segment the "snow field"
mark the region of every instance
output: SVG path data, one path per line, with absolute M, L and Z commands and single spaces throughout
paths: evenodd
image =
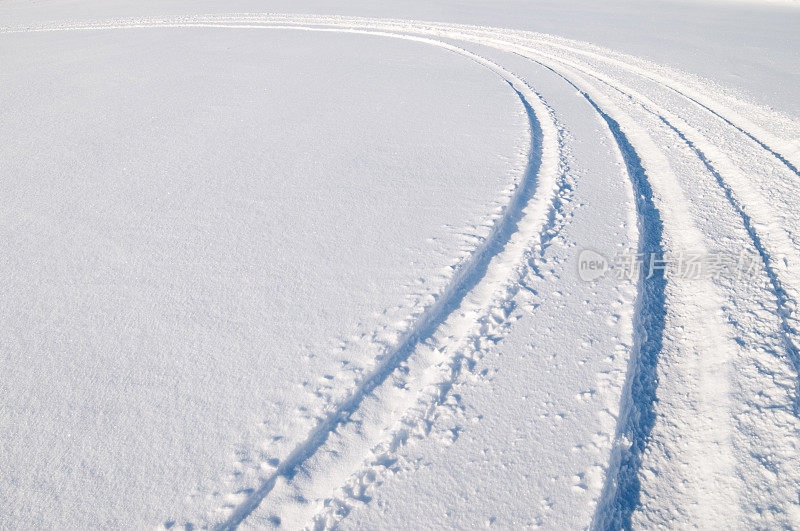
M 421 525 L 531 525 L 612 528 L 632 526 L 789 527 L 798 525 L 798 417 L 797 276 L 798 125 L 790 118 L 731 96 L 712 82 L 592 45 L 537 33 L 466 25 L 327 16 L 239 14 L 61 24 L 9 30 L 3 38 L 64 40 L 81 33 L 108 37 L 138 31 L 156 40 L 164 33 L 279 35 L 281 49 L 301 50 L 307 40 L 323 39 L 327 47 L 369 42 L 374 63 L 396 54 L 415 68 L 426 65 L 431 80 L 450 79 L 449 99 L 427 101 L 430 88 L 397 72 L 398 60 L 368 87 L 326 88 L 307 100 L 330 97 L 326 110 L 342 104 L 330 94 L 407 95 L 412 105 L 397 113 L 424 132 L 432 115 L 448 126 L 431 132 L 437 148 L 421 154 L 405 132 L 382 129 L 381 144 L 404 147 L 403 165 L 383 167 L 397 152 L 376 163 L 388 181 L 417 160 L 419 171 L 402 186 L 434 186 L 408 197 L 359 180 L 370 168 L 345 166 L 320 197 L 309 199 L 333 161 L 295 173 L 306 178 L 262 208 L 280 213 L 273 222 L 314 219 L 308 212 L 325 212 L 324 224 L 284 230 L 287 242 L 249 255 L 218 275 L 229 282 L 219 294 L 193 295 L 198 313 L 224 319 L 229 335 L 232 308 L 219 305 L 236 281 L 245 294 L 259 257 L 281 255 L 305 234 L 314 234 L 313 244 L 263 272 L 276 286 L 249 294 L 267 343 L 258 352 L 291 352 L 303 336 L 305 357 L 236 353 L 219 379 L 211 406 L 207 385 L 180 406 L 197 401 L 197 417 L 184 419 L 185 432 L 205 423 L 219 438 L 200 442 L 170 426 L 156 450 L 164 460 L 160 474 L 175 473 L 176 460 L 165 459 L 165 448 L 186 460 L 178 476 L 197 485 L 188 499 L 178 501 L 176 483 L 123 507 L 98 506 L 88 521 L 132 524 L 131 510 L 156 512 L 171 495 L 165 523 L 230 528 L 242 525 L 303 527 Z M 75 310 L 19 312 L 20 300 L 52 305 L 80 273 L 97 272 L 97 227 L 116 217 L 94 218 L 97 203 L 138 228 L 153 201 L 153 176 L 133 213 L 125 211 L 135 193 L 96 196 L 85 213 L 77 206 L 97 184 L 68 191 L 74 202 L 63 209 L 61 196 L 47 196 L 62 182 L 17 185 L 6 224 L 8 235 L 33 234 L 39 239 L 20 243 L 16 259 L 38 264 L 55 256 L 61 260 L 11 283 L 17 290 L 4 312 L 18 331 L 42 326 L 38 337 L 58 337 L 53 330 L 75 331 Z M 630 285 L 610 278 L 587 284 L 576 278 L 575 255 L 586 246 L 610 255 L 628 248 L 664 259 L 687 251 L 730 257 L 747 253 L 756 265 L 750 275 L 691 278 L 656 273 Z M 230 204 L 227 220 L 206 220 L 199 248 L 208 249 L 208 227 L 222 228 L 226 239 L 253 220 L 234 221 L 252 187 L 223 202 L 231 184 L 188 182 L 168 193 L 193 199 L 181 221 L 191 229 L 194 213 Z M 21 472 L 5 485 L 17 514 L 52 485 L 101 485 L 66 468 L 51 478 L 19 479 L 30 464 L 15 438 L 6 465 Z M 14 331 L 6 337 L 9 352 L 28 354 L 30 375 L 8 386 L 20 405 L 27 383 L 41 378 L 43 352 L 70 352 L 69 348 L 24 345 Z M 281 315 L 281 309 L 256 309 L 289 284 L 297 308 L 337 309 L 309 340 L 309 311 Z M 342 254 L 327 279 L 306 277 L 320 235 Z M 104 399 L 92 395 L 100 373 L 65 393 L 93 419 Z M 49 244 L 54 220 L 78 220 L 78 232 L 54 254 Z M 463 79 L 446 73 L 457 64 L 476 78 L 479 101 L 446 113 L 446 104 L 477 97 Z M 240 441 L 229 477 L 219 476 L 220 450 L 238 432 Z M 341 245 L 343 235 L 361 236 L 353 227 L 374 227 L 385 222 L 367 246 Z M 96 319 L 83 326 L 91 342 L 114 346 L 120 335 L 114 327 L 98 339 Z M 39 418 L 59 409 L 49 402 L 32 414 L 16 410 L 5 419 Z M 205 383 L 220 360 L 194 366 L 193 381 Z M 127 352 L 166 336 L 185 347 L 187 338 L 162 329 Z M 329 153 L 347 153 L 352 142 L 368 143 L 375 129 L 366 138 L 348 137 Z M 70 300 L 79 300 L 100 284 L 120 289 L 115 282 L 82 284 Z M 191 464 L 204 444 L 212 465 L 200 471 Z M 274 87 L 283 102 L 310 85 Z M 473 236 L 441 235 L 442 226 L 471 227 Z M 42 463 L 65 451 L 62 438 L 48 447 Z M 151 347 L 151 360 L 187 361 L 191 353 L 172 358 Z M 274 176 L 309 156 L 275 162 Z M 340 339 L 324 358 L 316 353 L 336 333 Z M 32 213 L 36 232 L 13 225 Z M 240 345 L 252 346 L 253 327 L 241 330 Z M 151 270 L 155 284 L 166 275 L 146 262 L 136 270 Z M 118 244 L 130 245 L 130 227 L 122 224 Z M 361 57 L 364 50 L 342 49 L 337 59 Z M 152 457 L 131 444 L 134 464 Z M 58 174 L 52 167 L 28 169 L 30 176 Z M 413 278 L 435 279 L 407 295 Z M 134 490 L 153 483 L 153 474 L 146 481 L 117 484 Z M 272 143 L 266 153 L 289 153 L 291 146 Z M 57 283 L 31 291 L 50 271 Z M 516 159 L 499 155 L 511 144 L 522 151 Z M 313 65 L 314 53 L 283 63 Z M 137 277 L 123 301 L 149 282 Z M 415 222 L 396 227 L 404 207 Z M 189 264 L 206 255 L 196 250 L 181 257 Z M 196 441 L 184 454 L 175 448 L 184 438 Z M 342 114 L 313 132 L 334 130 Z M 79 435 L 94 452 L 99 437 Z M 177 293 L 168 283 L 153 300 Z M 148 226 L 141 237 L 149 243 L 158 230 Z M 353 205 L 353 192 L 375 194 Z M 455 142 L 487 148 L 488 157 Z M 349 174 L 354 180 L 350 191 L 338 187 Z M 9 260 L 10 273 L 30 270 Z M 320 134 L 320 154 L 333 137 Z M 133 319 L 147 328 L 151 313 Z M 493 129 L 478 134 L 471 120 Z M 44 369 L 55 375 L 70 361 Z M 271 371 L 289 380 L 262 380 Z M 422 499 L 437 511 L 418 512 Z M 315 138 L 305 129 L 290 138 Z M 75 248 L 94 249 L 83 260 Z M 234 424 L 251 419 L 264 428 Z M 162 422 L 154 407 L 148 422 Z

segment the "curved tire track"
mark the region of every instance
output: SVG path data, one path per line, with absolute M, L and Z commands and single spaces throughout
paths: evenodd
M 417 347 L 451 318 L 468 297 L 486 289 L 482 317 L 469 319 L 477 324 L 505 301 L 493 293 L 515 282 L 513 270 L 537 238 L 541 240 L 556 189 L 556 133 L 548 110 L 524 81 L 491 61 L 439 39 L 445 38 L 487 46 L 528 57 L 557 73 L 582 94 L 607 125 L 618 146 L 630 176 L 640 227 L 640 251 L 659 261 L 667 248 L 689 243 L 702 247 L 702 236 L 682 217 L 690 208 L 653 145 L 631 119 L 584 81 L 578 82 L 575 70 L 637 100 L 687 143 L 715 178 L 744 226 L 764 264 L 778 303 L 777 313 L 795 371 L 800 370 L 800 361 L 792 338 L 796 333 L 792 313 L 797 301 L 786 289 L 773 261 L 768 238 L 759 233 L 748 210 L 718 166 L 719 153 L 710 158 L 697 141 L 706 142 L 702 136 L 650 100 L 586 66 L 552 52 L 557 49 L 626 70 L 680 95 L 751 140 L 795 175 L 800 176 L 793 155 L 781 151 L 786 142 L 686 84 L 621 59 L 619 54 L 605 55 L 574 42 L 533 33 L 448 24 L 352 18 L 245 14 L 161 19 L 141 19 L 89 24 L 55 25 L 32 28 L 4 28 L 0 32 L 85 30 L 166 27 L 194 27 L 280 29 L 363 34 L 405 39 L 437 46 L 467 57 L 503 77 L 527 108 L 533 132 L 540 127 L 541 152 L 534 153 L 523 180 L 487 239 L 456 274 L 440 298 L 423 312 L 396 347 L 387 351 L 375 368 L 354 388 L 280 464 L 277 470 L 239 504 L 221 528 L 233 528 L 243 521 L 272 490 L 278 477 L 291 477 L 297 468 L 324 446 L 329 436 L 349 419 Z M 672 297 L 663 274 L 642 280 L 635 319 L 638 331 L 617 433 L 617 450 L 612 459 L 594 526 L 602 528 L 631 527 L 633 514 L 640 503 L 640 469 L 657 417 L 655 409 L 659 359 L 662 355 L 666 308 L 672 304 L 690 306 L 679 294 Z M 427 406 L 435 408 L 458 377 L 464 354 L 458 347 L 447 360 L 453 370 L 439 385 L 440 393 Z M 723 331 L 718 335 L 723 358 L 735 352 Z M 704 309 L 707 313 L 721 304 L 717 299 Z M 664 231 L 669 231 L 673 237 L 665 244 Z M 475 341 L 469 333 L 458 340 Z M 675 234 L 690 234 L 683 241 Z M 698 348 L 707 345 L 697 339 Z

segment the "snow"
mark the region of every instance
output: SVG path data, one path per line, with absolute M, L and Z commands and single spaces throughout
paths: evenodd
M 613 2 L 606 4 L 538 2 L 372 4 L 215 2 L 11 2 L 0 3 L 0 168 L 2 173 L 0 347 L 6 376 L 0 380 L 0 527 L 273 527 L 298 528 L 473 527 L 791 527 L 800 525 L 797 302 L 800 298 L 797 203 L 800 160 L 796 57 L 800 12 L 795 7 L 753 3 Z M 611 260 L 631 250 L 671 261 L 686 253 L 751 260 L 752 271 L 690 277 L 670 272 L 625 279 L 608 274 L 590 283 L 578 277 L 578 257 L 585 248 Z
M 468 60 L 453 61 L 446 52 L 417 44 L 363 37 L 209 30 L 171 31 L 143 30 L 122 41 L 113 31 L 86 36 L 74 33 L 25 36 L 10 59 L 5 94 L 26 103 L 3 102 L 4 173 L 15 176 L 3 185 L 4 294 L 2 344 L 15 378 L 4 381 L 6 431 L 3 494 L 15 519 L 30 511 L 32 517 L 55 523 L 75 506 L 86 507 L 74 520 L 78 525 L 156 522 L 165 502 L 177 504 L 203 479 L 225 475 L 230 453 L 263 422 L 272 431 L 294 416 L 328 374 L 341 386 L 374 354 L 357 346 L 341 348 L 353 336 L 377 334 L 389 340 L 412 307 L 449 277 L 450 267 L 474 246 L 466 233 L 482 234 L 519 172 L 515 146 L 527 127 L 516 97 L 501 80 Z M 92 499 L 107 499 L 105 492 L 131 500 L 132 515 Z M 50 57 L 46 68 L 33 61 L 44 49 Z

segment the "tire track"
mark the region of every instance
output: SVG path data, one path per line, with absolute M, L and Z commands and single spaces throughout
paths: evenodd
M 631 528 L 631 516 L 639 501 L 640 484 L 638 476 L 641 459 L 656 419 L 654 408 L 658 378 L 656 370 L 663 340 L 665 311 L 665 292 L 666 280 L 662 270 L 647 278 L 641 275 L 635 307 L 634 322 L 635 337 L 627 384 L 629 396 L 621 412 L 621 426 L 616 437 L 628 439 L 630 445 L 627 451 L 620 455 L 615 480 L 606 483 L 601 499 L 605 499 L 602 511 L 609 515 L 595 524 L 601 528 Z M 663 222 L 654 202 L 653 191 L 640 157 L 616 120 L 606 113 L 589 94 L 560 72 L 543 63 L 538 63 L 561 78 L 583 96 L 605 123 L 615 141 L 628 173 L 634 193 L 640 236 L 637 250 L 649 260 L 663 261 L 664 257 Z
M 746 118 L 720 103 L 685 84 L 674 79 L 657 73 L 652 69 L 633 65 L 634 59 L 648 66 L 657 67 L 657 65 L 593 45 L 545 34 L 515 30 L 505 30 L 501 34 L 507 39 L 505 44 L 520 45 L 530 47 L 538 45 L 539 49 L 543 46 L 575 54 L 617 67 L 648 80 L 681 96 L 743 134 L 776 159 L 795 175 L 800 176 L 797 161 L 793 161 L 798 150 L 794 148 L 795 155 L 790 157 L 775 146 L 786 143 Z M 484 35 L 491 41 L 497 38 L 497 29 L 493 28 L 435 23 L 427 23 L 427 28 L 435 28 L 445 31 L 456 29 Z
M 304 441 L 282 461 L 275 472 L 268 478 L 236 508 L 226 521 L 215 527 L 219 529 L 234 529 L 252 513 L 272 490 L 278 477 L 291 478 L 299 466 L 323 446 L 330 435 L 341 425 L 346 424 L 368 395 L 372 394 L 413 352 L 419 343 L 429 338 L 461 304 L 467 294 L 475 288 L 485 277 L 491 261 L 502 252 L 519 225 L 527 210 L 544 210 L 552 199 L 554 177 L 551 170 L 553 153 L 547 153 L 554 148 L 544 148 L 544 133 L 531 103 L 542 111 L 543 105 L 533 91 L 521 80 L 501 67 L 481 57 L 451 45 L 430 39 L 376 31 L 318 29 L 314 28 L 290 28 L 312 31 L 326 31 L 364 34 L 404 39 L 434 45 L 465 56 L 501 76 L 516 93 L 526 110 L 532 131 L 532 149 L 522 181 L 509 202 L 503 215 L 495 224 L 489 236 L 460 269 L 439 299 L 420 316 L 410 331 L 406 333 L 395 348 L 385 353 L 377 367 L 351 392 L 349 396 L 324 418 Z M 543 192 L 537 199 L 533 209 L 527 207 L 537 189 Z
M 666 280 L 655 270 L 650 278 L 643 277 L 637 308 L 638 342 L 631 361 L 628 381 L 618 428 L 617 451 L 608 470 L 604 490 L 594 518 L 593 527 L 601 529 L 631 528 L 634 511 L 640 506 L 641 482 L 640 472 L 643 462 L 643 456 L 651 443 L 651 433 L 657 420 L 654 408 L 657 398 L 659 363 L 662 347 L 661 341 L 664 331 L 664 316 L 668 297 L 672 306 L 680 307 L 682 295 L 673 285 L 671 297 L 665 296 Z M 580 85 L 575 81 L 579 78 L 529 55 L 524 55 L 560 76 L 586 98 L 609 127 L 622 153 L 635 191 L 642 241 L 641 247 L 647 260 L 663 260 L 666 249 L 662 238 L 664 227 L 662 219 L 653 215 L 665 207 L 671 215 L 672 243 L 668 246 L 674 251 L 693 241 L 696 248 L 701 240 L 690 225 L 677 232 L 695 233 L 695 238 L 675 238 L 675 228 L 685 224 L 688 216 L 680 214 L 686 204 L 679 194 L 669 193 L 669 186 L 660 185 L 659 208 L 654 205 L 654 194 L 648 173 L 643 167 L 643 160 L 624 130 L 630 130 L 640 144 L 647 134 L 633 126 L 633 122 L 604 97 L 601 104 L 591 94 L 599 96 L 599 92 L 584 81 Z M 734 352 L 731 342 L 722 335 L 713 343 L 724 352 Z M 669 173 L 668 164 L 662 164 L 654 171 L 661 181 Z M 712 406 L 713 415 L 724 419 L 726 410 Z M 711 435 L 710 443 L 722 441 L 725 435 Z M 625 116 L 626 126 L 621 126 L 615 116 Z M 654 235 L 658 235 L 659 248 L 653 245 Z M 647 159 L 653 159 L 654 149 L 649 149 Z M 702 336 L 696 339 L 698 345 L 702 345 Z M 718 520 L 725 516 L 715 515 Z
M 576 48 L 560 45 L 558 47 L 620 67 L 672 91 L 695 104 L 695 105 L 711 114 L 750 139 L 779 161 L 789 170 L 800 178 L 800 171 L 794 163 L 772 146 L 779 143 L 772 135 L 755 125 L 723 106 L 715 103 L 684 85 L 659 75 L 616 59 Z M 749 129 L 756 129 L 758 133 L 752 133 Z M 768 137 L 768 142 L 762 139 Z
M 373 19 L 352 17 L 299 15 L 269 15 L 272 19 L 288 21 L 299 19 L 319 24 L 342 24 L 367 27 L 384 26 L 415 33 L 433 35 L 439 37 L 450 37 L 488 45 L 492 43 L 503 45 L 546 46 L 603 62 L 612 65 L 649 80 L 685 98 L 749 138 L 775 158 L 795 175 L 800 176 L 798 162 L 775 146 L 786 143 L 738 113 L 684 83 L 633 63 L 634 58 L 589 44 L 550 35 L 526 31 L 467 25 L 392 19 Z M 639 60 L 648 66 L 658 66 Z M 244 15 L 252 18 L 259 14 Z
M 747 187 L 746 180 L 739 170 L 718 150 L 696 130 L 668 111 L 659 107 L 643 95 L 585 69 L 580 69 L 585 74 L 595 78 L 623 96 L 638 101 L 645 111 L 656 117 L 661 122 L 688 146 L 713 177 L 734 212 L 739 219 L 753 247 L 757 252 L 763 264 L 772 292 L 775 297 L 776 314 L 779 318 L 779 332 L 789 360 L 794 370 L 794 391 L 791 404 L 796 417 L 797 411 L 798 380 L 795 376 L 800 369 L 796 345 L 793 340 L 797 332 L 792 324 L 793 320 L 792 312 L 796 303 L 784 286 L 773 260 L 775 253 L 768 250 L 767 242 L 756 227 L 763 226 L 776 228 L 777 224 L 768 218 L 769 211 L 761 208 L 757 213 L 767 215 L 767 219 L 762 219 L 760 223 L 753 220 L 737 197 L 737 193 L 726 181 L 725 174 L 737 183 L 737 187 L 743 188 L 748 192 L 743 195 L 750 198 L 759 196 Z M 596 526 L 602 528 L 631 527 L 631 519 L 627 517 L 622 519 L 596 520 Z M 792 256 L 792 262 L 796 263 L 792 246 L 788 239 L 783 236 L 782 228 L 778 227 L 777 243 Z M 615 509 L 624 508 L 624 504 L 619 500 L 610 503 Z M 571 68 L 579 69 L 577 65 L 570 63 Z M 791 465 L 784 463 L 783 467 L 791 469 Z M 774 426 L 779 432 L 785 428 Z M 776 235 L 773 231 L 770 235 L 772 240 Z M 760 429 L 769 429 L 768 424 Z M 712 156 L 704 152 L 707 148 Z M 786 261 L 786 253 L 782 258 Z M 625 512 L 619 513 L 625 516 Z
M 797 336 L 797 328 L 792 323 L 796 320 L 793 314 L 798 302 L 786 290 L 785 285 L 793 285 L 792 279 L 782 278 L 775 264 L 774 256 L 780 256 L 785 261 L 791 257 L 791 263 L 800 263 L 800 258 L 778 222 L 771 217 L 767 208 L 759 207 L 756 214 L 761 216 L 755 221 L 739 197 L 744 196 L 752 199 L 759 196 L 747 183 L 746 179 L 731 161 L 717 149 L 697 130 L 669 111 L 659 106 L 641 93 L 596 72 L 570 62 L 564 62 L 569 66 L 609 87 L 623 96 L 638 101 L 644 110 L 654 116 L 676 134 L 692 151 L 712 175 L 733 209 L 739 217 L 763 265 L 776 300 L 776 313 L 780 318 L 782 335 L 788 356 L 796 371 L 800 374 L 800 354 L 793 338 Z M 776 154 L 749 133 L 742 130 L 724 117 L 720 117 L 737 131 L 752 139 L 771 155 Z M 795 400 L 793 406 L 796 415 L 800 415 L 800 380 L 797 380 Z M 774 228 L 767 238 L 757 229 L 757 225 Z M 779 251 L 769 250 L 768 240 L 774 240 Z M 737 193 L 728 180 L 734 181 L 738 189 L 744 189 L 744 193 Z M 546 68 L 551 68 L 541 62 L 535 61 Z M 695 100 L 677 92 L 694 102 Z
M 469 356 L 459 342 L 476 342 L 490 332 L 486 320 L 509 299 L 495 298 L 495 290 L 513 288 L 517 264 L 537 238 L 541 241 L 557 190 L 554 125 L 548 109 L 524 81 L 491 61 L 439 39 L 447 38 L 491 47 L 532 59 L 564 79 L 588 101 L 608 128 L 615 141 L 630 178 L 640 230 L 639 252 L 654 260 L 663 260 L 668 247 L 677 247 L 680 239 L 666 240 L 665 231 L 681 232 L 683 225 L 677 221 L 691 207 L 678 191 L 651 147 L 639 149 L 647 134 L 635 129 L 631 119 L 570 72 L 571 68 L 639 101 L 693 150 L 715 179 L 738 216 L 766 268 L 768 278 L 776 296 L 783 337 L 796 370 L 800 370 L 792 312 L 797 303 L 782 283 L 766 238 L 759 234 L 755 220 L 715 164 L 718 155 L 709 158 L 695 138 L 698 134 L 642 96 L 581 64 L 545 51 L 544 47 L 599 60 L 651 81 L 680 95 L 745 136 L 799 177 L 797 165 L 776 147 L 781 141 L 748 120 L 681 83 L 619 59 L 579 47 L 571 41 L 531 33 L 461 25 L 355 18 L 247 14 L 159 19 L 146 19 L 28 28 L 0 28 L 0 32 L 199 27 L 253 29 L 281 29 L 370 35 L 403 39 L 432 45 L 463 55 L 503 77 L 520 98 L 528 113 L 534 148 L 539 140 L 540 151 L 533 150 L 524 178 L 491 233 L 456 274 L 440 298 L 426 309 L 395 347 L 385 352 L 380 361 L 280 464 L 275 472 L 254 489 L 219 528 L 234 528 L 252 513 L 273 489 L 278 478 L 289 478 L 325 445 L 331 435 L 345 425 L 419 345 L 429 339 L 472 297 L 483 297 L 481 318 L 470 317 L 478 326 L 478 336 L 468 334 L 454 340 L 444 361 L 451 371 L 434 386 L 436 393 L 423 414 L 413 413 L 413 421 L 425 421 L 442 401 L 460 374 L 462 363 Z M 668 306 L 673 303 L 662 269 L 641 280 L 635 306 L 635 343 L 617 431 L 617 442 L 592 526 L 602 528 L 630 527 L 641 497 L 641 466 L 658 417 L 655 409 Z M 734 353 L 724 332 L 717 332 L 722 357 Z M 684 230 L 692 235 L 682 241 L 700 244 L 696 231 Z
M 528 268 L 558 232 L 564 201 L 572 189 L 566 179 L 566 175 L 562 170 L 558 179 L 557 192 L 544 224 L 539 231 L 536 244 L 523 253 L 521 266 L 515 269 L 513 276 L 492 303 L 485 306 L 470 333 L 460 338 L 448 334 L 448 330 L 464 328 L 457 318 L 455 323 L 444 323 L 438 335 L 446 338 L 446 344 L 431 337 L 430 349 L 442 351 L 435 362 L 422 372 L 426 383 L 421 389 L 410 389 L 410 393 L 417 395 L 412 405 L 390 429 L 388 437 L 371 447 L 362 467 L 354 473 L 329 497 L 325 499 L 323 508 L 311 517 L 309 528 L 315 530 L 332 529 L 349 514 L 354 502 L 364 502 L 367 491 L 392 469 L 401 458 L 401 451 L 410 439 L 429 435 L 441 409 L 456 410 L 457 405 L 447 400 L 450 393 L 465 372 L 473 372 L 480 355 L 487 347 L 486 343 L 493 344 L 501 338 L 509 324 L 517 295 L 524 286 L 524 278 Z M 534 129 L 531 141 L 531 153 L 535 152 L 535 145 L 542 143 L 542 135 Z M 532 125 L 538 123 L 534 110 L 523 100 Z M 559 145 L 563 145 L 563 139 L 559 133 Z M 397 395 L 396 391 L 392 396 L 393 401 Z M 556 123 L 551 110 L 551 119 Z
M 463 55 L 501 76 L 521 99 L 531 122 L 533 134 L 532 144 L 534 148 L 522 182 L 511 199 L 503 216 L 495 224 L 489 236 L 457 273 L 441 297 L 422 314 L 396 347 L 386 352 L 376 367 L 350 392 L 348 396 L 323 418 L 304 441 L 297 446 L 279 465 L 277 469 L 239 504 L 225 522 L 218 525 L 217 529 L 231 529 L 237 527 L 261 502 L 272 490 L 279 477 L 291 478 L 299 466 L 323 446 L 330 435 L 341 425 L 347 423 L 352 413 L 358 409 L 366 397 L 375 391 L 413 351 L 418 344 L 429 337 L 460 305 L 466 295 L 482 281 L 492 260 L 503 251 L 524 217 L 539 218 L 546 212 L 554 194 L 555 170 L 554 126 L 543 128 L 535 114 L 548 112 L 536 94 L 519 78 L 490 61 L 449 44 L 427 38 L 376 31 L 345 29 L 237 24 L 200 24 L 188 22 L 150 24 L 138 22 L 131 25 L 109 24 L 59 28 L 51 31 L 68 30 L 125 29 L 152 27 L 199 27 L 257 29 L 280 29 L 361 34 L 397 38 L 433 45 Z M 529 206 L 537 183 L 541 184 L 541 192 Z M 530 237 L 530 226 L 524 235 Z M 526 237 L 522 246 L 529 244 Z
M 512 255 L 493 272 L 501 278 L 492 278 L 492 282 L 502 284 L 507 273 L 518 265 L 523 252 L 529 248 L 531 237 L 539 232 L 541 225 L 546 221 L 555 191 L 557 148 L 555 127 L 550 121 L 549 112 L 541 100 L 521 79 L 492 62 L 452 45 L 429 38 L 379 31 L 344 28 L 319 28 L 304 26 L 202 23 L 179 21 L 151 21 L 126 23 L 114 22 L 110 23 L 31 29 L 25 31 L 85 31 L 109 29 L 128 29 L 158 27 L 194 27 L 256 29 L 279 29 L 362 34 L 404 39 L 436 46 L 462 55 L 487 68 L 504 79 L 522 101 L 529 119 L 532 133 L 532 149 L 522 181 L 511 198 L 502 217 L 495 222 L 490 234 L 456 274 L 442 295 L 419 318 L 393 349 L 385 352 L 377 366 L 331 411 L 323 418 L 311 432 L 279 465 L 276 470 L 248 495 L 216 529 L 234 529 L 252 513 L 272 490 L 280 477 L 291 478 L 299 467 L 324 445 L 329 436 L 341 425 L 346 424 L 353 412 L 359 408 L 366 397 L 375 391 L 413 351 L 420 342 L 430 337 L 436 330 L 461 304 L 465 297 L 484 279 L 491 263 L 497 255 L 504 253 Z M 512 235 L 522 236 L 509 246 Z M 544 125 L 539 115 L 547 116 Z M 524 230 L 524 234 L 518 235 L 520 225 Z
M 680 95 L 739 131 L 772 155 L 796 175 L 800 176 L 796 155 L 788 155 L 776 146 L 786 143 L 761 127 L 727 107 L 686 84 L 634 64 L 634 59 L 653 68 L 658 65 L 593 45 L 556 36 L 529 31 L 460 24 L 421 21 L 417 20 L 371 18 L 330 15 L 306 15 L 271 13 L 230 13 L 224 14 L 114 19 L 106 21 L 54 23 L 32 26 L 0 27 L 0 33 L 13 33 L 163 27 L 268 27 L 293 25 L 305 29 L 330 27 L 354 30 L 395 31 L 438 38 L 451 38 L 488 45 L 496 44 L 503 46 L 544 46 L 583 56 L 612 65 L 649 80 Z

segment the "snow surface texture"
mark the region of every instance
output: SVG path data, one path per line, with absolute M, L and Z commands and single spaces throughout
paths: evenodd
M 4 28 L 2 117 L 3 189 L 4 289 L 0 342 L 9 378 L 2 379 L 2 525 L 7 526 L 380 527 L 475 526 L 760 528 L 800 526 L 800 433 L 797 335 L 800 127 L 792 118 L 746 100 L 702 78 L 582 42 L 532 32 L 468 25 L 336 16 L 233 14 L 24 25 Z M 662 258 L 686 251 L 754 258 L 749 276 L 578 280 L 576 255 L 587 246 L 609 257 L 630 247 Z

